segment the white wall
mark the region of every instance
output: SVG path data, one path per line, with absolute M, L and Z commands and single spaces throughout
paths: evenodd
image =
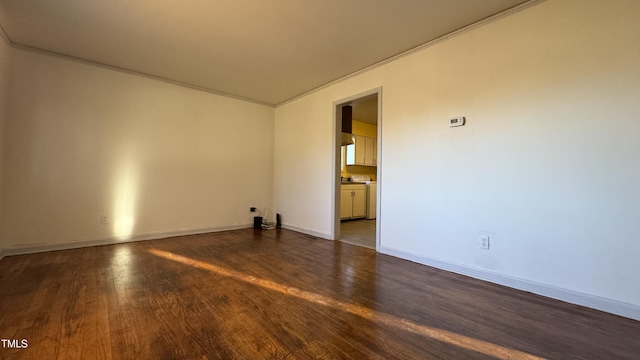
M 463 268 L 561 291 L 565 300 L 572 294 L 624 307 L 627 315 L 640 319 L 640 171 L 640 104 L 637 99 L 640 91 L 640 2 L 633 0 L 549 0 L 429 47 L 276 108 L 275 184 L 274 191 L 276 210 L 282 213 L 285 224 L 329 237 L 331 233 L 332 102 L 382 85 L 381 245 L 382 251 L 423 262 Z M 449 129 L 448 118 L 466 116 L 467 126 Z M 478 238 L 483 233 L 491 236 L 491 250 L 479 250 Z M 297 181 L 291 174 L 303 173 L 305 181 Z
M 5 98 L 7 95 L 7 91 L 6 87 L 9 70 L 9 52 L 10 50 L 7 44 L 5 43 L 3 38 L 0 38 L 0 229 L 4 228 L 3 211 L 4 204 L 3 195 L 3 187 L 2 185 L 5 173 L 3 167 L 4 151 L 4 128 L 6 108 L 5 102 Z M 5 248 L 1 229 L 0 231 L 0 257 L 2 257 L 4 246 Z
M 48 246 L 86 241 L 136 238 L 140 236 L 248 226 L 253 223 L 249 206 L 272 207 L 274 115 L 273 108 L 194 90 L 151 79 L 23 50 L 15 50 L 10 78 L 7 117 L 5 121 L 5 224 L 3 236 L 9 247 Z M 99 217 L 104 214 L 110 223 L 102 226 Z

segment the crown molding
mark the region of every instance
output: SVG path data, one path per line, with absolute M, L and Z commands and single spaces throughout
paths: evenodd
M 0 23 L 0 36 L 5 43 L 10 46 L 12 46 L 12 41 L 11 41 L 3 27 L 2 27 Z
M 477 28 L 524 10 L 547 0 L 530 0 L 520 4 L 461 28 L 453 31 L 435 39 L 380 61 L 374 64 L 344 76 L 305 92 L 275 105 L 276 108 L 326 88 L 384 65 L 430 47 L 447 40 L 453 38 Z
M 10 45 L 14 48 L 39 54 L 64 59 L 69 61 L 76 62 L 122 73 L 139 76 L 187 88 L 237 100 L 253 103 L 274 108 L 274 104 L 269 103 L 254 99 L 228 93 L 209 88 L 170 79 L 155 75 L 150 74 L 143 72 L 122 67 L 107 64 L 83 58 L 43 49 L 10 41 Z
M 275 109 L 275 104 L 224 92 L 209 88 L 182 82 L 122 67 L 107 64 L 87 59 L 27 45 L 15 42 L 11 40 L 0 23 L 0 36 L 8 46 L 13 48 L 40 54 L 42 55 L 60 58 L 70 61 L 98 67 L 105 69 L 143 77 L 187 88 L 237 100 L 248 102 L 270 107 Z
M 64 59 L 123 73 L 140 76 L 151 79 L 191 89 L 238 100 L 274 108 L 281 106 L 326 88 L 384 65 L 430 47 L 439 43 L 500 19 L 509 15 L 516 13 L 543 2 L 547 0 L 530 0 L 526 2 L 503 11 L 451 32 L 440 37 L 380 61 L 374 64 L 346 75 L 290 98 L 279 103 L 270 103 L 251 98 L 245 97 L 171 79 L 139 71 L 112 65 L 44 49 L 23 44 L 12 41 L 0 24 L 0 35 L 7 45 L 15 48 Z

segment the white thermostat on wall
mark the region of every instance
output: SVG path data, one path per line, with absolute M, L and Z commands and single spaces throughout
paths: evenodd
M 458 118 L 451 119 L 450 122 L 450 127 L 452 127 L 461 126 L 465 124 L 465 117 L 456 117 Z

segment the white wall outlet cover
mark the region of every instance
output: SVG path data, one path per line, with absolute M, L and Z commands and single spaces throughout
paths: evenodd
M 479 245 L 481 249 L 483 249 L 488 250 L 490 246 L 490 237 L 488 236 L 480 236 L 479 239 Z

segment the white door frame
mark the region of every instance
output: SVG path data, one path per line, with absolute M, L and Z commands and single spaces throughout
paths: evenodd
M 339 191 L 341 183 L 340 174 L 341 156 L 340 151 L 341 143 L 342 121 L 342 113 L 337 109 L 347 103 L 376 94 L 378 99 L 377 104 L 378 108 L 377 117 L 377 176 L 377 185 L 376 196 L 377 200 L 376 209 L 376 251 L 379 250 L 381 242 L 380 236 L 381 220 L 381 209 L 382 167 L 382 143 L 381 139 L 382 131 L 382 88 L 381 86 L 333 102 L 333 127 L 334 133 L 332 145 L 333 164 L 332 171 L 332 204 L 333 214 L 331 223 L 332 233 L 332 240 L 336 240 L 340 239 L 340 191 Z

